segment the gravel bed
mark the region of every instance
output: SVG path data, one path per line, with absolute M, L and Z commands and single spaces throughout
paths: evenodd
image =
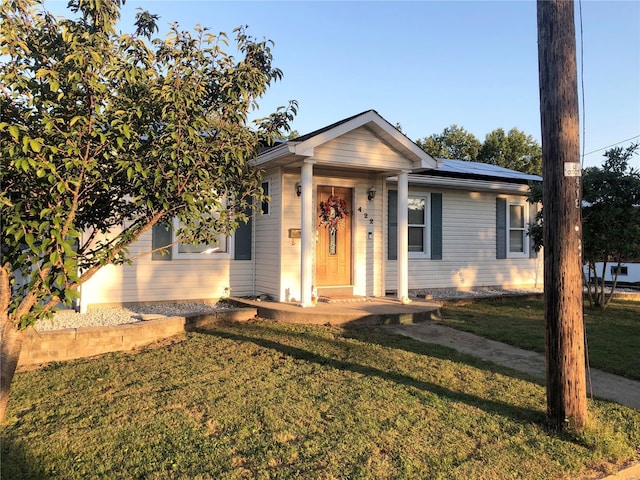
M 36 323 L 35 327 L 37 331 L 45 331 L 92 326 L 109 326 L 135 323 L 147 319 L 156 318 L 160 316 L 179 316 L 191 313 L 201 313 L 231 308 L 230 304 L 222 303 L 217 304 L 197 302 L 190 302 L 186 303 L 175 303 L 140 305 L 132 306 L 125 308 L 112 307 L 95 309 L 83 314 L 77 313 L 71 310 L 57 311 L 51 319 L 43 320 Z
M 543 288 L 515 289 L 489 288 L 477 288 L 469 290 L 443 289 L 426 289 L 416 292 L 411 292 L 421 299 L 427 297 L 439 300 L 449 299 L 472 298 L 495 297 L 509 295 L 517 295 L 539 293 L 543 292 Z

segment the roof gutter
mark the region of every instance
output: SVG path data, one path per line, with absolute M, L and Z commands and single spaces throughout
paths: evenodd
M 409 174 L 408 179 L 410 185 L 415 185 L 437 187 L 443 187 L 453 189 L 493 192 L 525 194 L 529 192 L 529 186 L 524 184 L 516 184 L 508 182 L 498 181 L 491 181 L 471 179 L 464 179 L 445 177 L 414 175 Z M 397 176 L 387 178 L 387 182 L 397 183 Z

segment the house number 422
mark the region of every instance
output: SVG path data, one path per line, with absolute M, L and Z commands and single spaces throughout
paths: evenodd
M 364 211 L 363 216 L 365 219 L 369 219 L 369 224 L 373 224 L 374 222 L 373 218 L 369 218 L 369 215 L 366 211 L 365 213 Z M 357 211 L 362 213 L 362 207 L 359 207 Z

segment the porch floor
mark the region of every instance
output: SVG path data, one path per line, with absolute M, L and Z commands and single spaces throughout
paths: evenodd
M 399 300 L 387 297 L 358 297 L 346 298 L 342 296 L 338 299 L 327 298 L 330 301 L 322 301 L 311 307 L 302 307 L 295 303 L 291 303 L 255 300 L 235 297 L 229 299 L 237 304 L 256 308 L 258 317 L 292 323 L 341 325 L 350 324 L 375 325 L 408 324 L 423 322 L 439 316 L 441 303 L 435 301 L 415 300 L 407 305 L 402 304 Z

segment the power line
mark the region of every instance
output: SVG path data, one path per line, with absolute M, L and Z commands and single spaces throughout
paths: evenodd
M 583 27 L 582 4 L 581 0 L 579 2 L 579 11 L 580 33 L 580 70 L 581 68 L 580 77 L 581 83 L 582 105 L 582 158 L 581 163 L 584 168 L 584 159 L 585 155 L 584 153 L 586 141 L 586 122 L 585 99 L 584 76 L 584 38 Z
M 603 147 L 597 149 L 587 153 L 583 154 L 583 157 L 606 149 L 620 144 L 625 142 L 639 138 L 640 138 L 640 135 L 636 135 L 627 139 L 619 141 L 613 144 Z

